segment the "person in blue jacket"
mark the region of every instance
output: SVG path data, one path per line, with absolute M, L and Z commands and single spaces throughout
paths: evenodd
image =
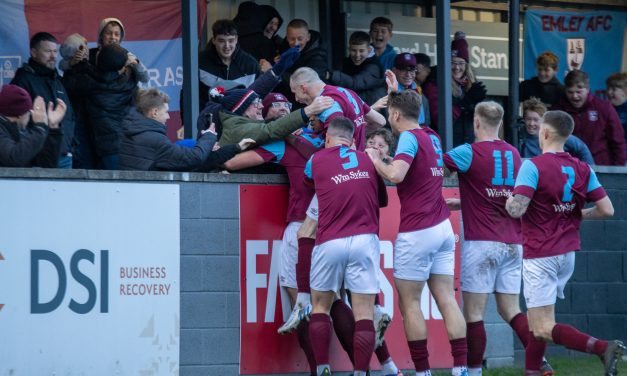
M 547 110 L 546 105 L 537 98 L 533 97 L 523 102 L 523 120 L 525 124 L 525 135 L 522 142 L 521 151 L 522 158 L 530 158 L 542 154 L 539 144 L 538 134 L 542 119 Z M 565 151 L 569 153 L 573 156 L 590 165 L 594 164 L 591 152 L 585 143 L 580 139 L 574 135 L 570 135 L 567 140 L 564 147 Z

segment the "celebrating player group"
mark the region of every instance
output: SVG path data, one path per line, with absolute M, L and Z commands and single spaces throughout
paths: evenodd
M 494 293 L 499 314 L 512 328 L 525 348 L 525 375 L 554 375 L 543 354 L 549 341 L 573 350 L 595 354 L 600 358 L 606 375 L 618 375 L 617 363 L 626 347 L 619 341 L 608 341 L 592 337 L 567 324 L 555 323 L 555 305 L 574 269 L 575 254 L 580 248 L 579 228 L 581 220 L 613 216 L 613 206 L 591 167 L 564 152 L 564 143 L 574 129 L 573 119 L 563 111 L 549 111 L 544 115 L 538 136 L 543 154 L 522 162 L 518 150 L 498 137 L 504 109 L 496 102 L 481 102 L 474 108 L 474 142 L 443 152 L 438 133 L 419 124 L 421 97 L 414 91 L 395 92 L 394 77 L 386 73 L 390 90 L 385 102 L 388 122 L 399 141 L 394 157 L 389 159 L 375 136 L 366 143 L 366 127 L 380 128 L 386 119 L 349 90 L 324 84 L 310 68 L 300 68 L 291 78 L 290 86 L 297 100 L 308 105 L 318 96 L 330 96 L 336 103 L 317 117 L 319 145 L 324 141 L 324 149 L 302 157 L 302 147 L 290 152 L 301 160 L 290 173 L 290 223 L 285 232 L 282 250 L 281 285 L 289 289 L 294 309 L 279 333 L 296 331 L 313 375 L 332 375 L 328 349 L 333 329 L 354 367 L 354 375 L 367 375 L 373 351 L 382 365 L 382 375 L 402 375 L 389 353 L 382 336 L 391 319 L 379 307 L 379 208 L 388 204 L 384 179 L 396 185 L 400 203 L 400 224 L 393 252 L 393 272 L 405 333 L 416 376 L 430 375 L 427 328 L 420 301 L 426 283 L 443 317 L 450 344 L 454 376 L 480 375 L 487 339 L 483 319 L 488 295 Z M 458 305 L 453 287 L 455 240 L 448 211 L 462 209 L 463 235 L 460 272 L 463 308 Z M 457 173 L 461 199 L 444 199 L 441 191 L 446 170 Z M 519 306 L 521 280 L 527 309 L 526 315 Z M 259 155 L 270 161 L 273 156 L 263 151 Z

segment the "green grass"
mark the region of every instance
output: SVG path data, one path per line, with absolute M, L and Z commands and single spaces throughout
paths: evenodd
M 595 375 L 603 375 L 603 367 L 599 359 L 595 356 L 583 356 L 574 358 L 568 357 L 553 357 L 547 358 L 555 371 L 555 376 L 572 376 Z M 483 376 L 521 376 L 524 369 L 513 367 L 495 369 L 483 370 Z M 627 371 L 627 363 L 624 359 L 618 363 L 619 373 Z M 450 371 L 438 371 L 433 373 L 434 376 L 446 376 L 450 375 Z

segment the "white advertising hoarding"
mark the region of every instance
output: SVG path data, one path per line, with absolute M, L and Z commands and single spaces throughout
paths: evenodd
M 149 184 L 38 181 L 1 181 L 0 189 L 0 375 L 179 375 L 180 238 L 179 187 L 173 184 Z

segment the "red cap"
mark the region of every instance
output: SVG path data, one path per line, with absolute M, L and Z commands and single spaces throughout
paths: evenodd
M 32 100 L 28 92 L 19 86 L 13 85 L 3 85 L 0 91 L 0 114 L 5 116 L 14 117 L 18 117 L 26 113 L 31 110 L 33 105 Z
M 456 57 L 461 58 L 467 62 L 469 62 L 469 57 L 468 44 L 465 38 L 465 33 L 458 30 L 455 34 L 454 39 L 451 43 L 451 51 L 452 57 Z

